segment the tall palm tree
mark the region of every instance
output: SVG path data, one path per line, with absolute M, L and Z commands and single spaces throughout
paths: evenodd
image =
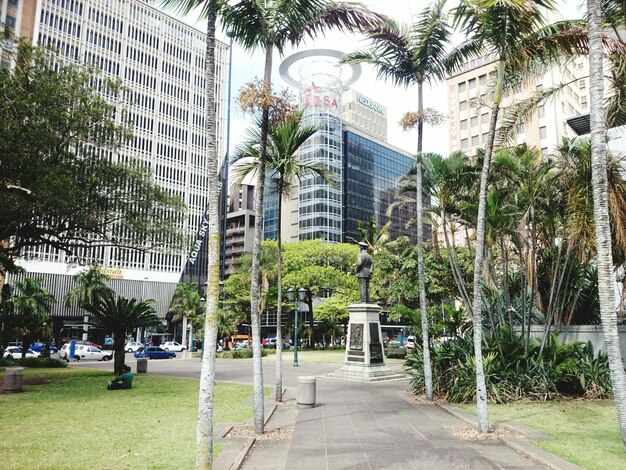
M 318 126 L 301 124 L 302 112 L 297 112 L 287 116 L 283 122 L 277 123 L 270 123 L 268 136 L 267 155 L 267 168 L 273 182 L 272 190 L 278 197 L 278 212 L 277 261 L 276 265 L 277 277 L 277 317 L 276 338 L 279 345 L 282 337 L 282 237 L 282 205 L 283 199 L 292 193 L 301 179 L 308 176 L 320 176 L 323 181 L 332 186 L 334 182 L 332 174 L 321 165 L 308 163 L 301 163 L 297 156 L 298 149 L 321 128 Z M 251 139 L 241 148 L 236 161 L 248 160 L 245 164 L 239 165 L 236 170 L 238 185 L 247 176 L 258 171 L 260 159 L 260 134 L 257 126 L 251 134 Z M 276 347 L 276 370 L 275 393 L 276 401 L 282 401 L 282 347 Z
M 78 304 L 79 308 L 90 302 L 104 291 L 110 289 L 107 285 L 109 277 L 97 268 L 92 266 L 88 269 L 80 272 L 73 276 L 75 286 L 67 292 L 64 299 L 65 307 L 70 309 L 73 304 Z M 83 340 L 87 340 L 88 334 L 88 329 L 89 317 L 85 314 L 84 323 Z
M 197 283 L 179 283 L 176 288 L 173 300 L 169 310 L 174 316 L 172 319 L 173 322 L 183 321 L 183 337 L 186 338 L 186 330 L 188 320 L 193 319 L 202 313 L 201 297 L 198 291 L 198 287 Z M 183 341 L 187 347 L 193 336 L 193 321 L 191 321 L 191 329 L 188 341 Z
M 262 49 L 265 54 L 264 84 L 270 88 L 274 48 L 282 55 L 289 44 L 294 45 L 300 44 L 306 37 L 315 38 L 317 34 L 331 28 L 352 31 L 361 31 L 380 23 L 384 18 L 355 3 L 337 2 L 333 0 L 241 0 L 232 4 L 219 0 L 219 11 L 224 28 L 232 32 L 233 38 L 247 50 Z M 251 291 L 253 358 L 254 417 L 256 433 L 262 433 L 264 428 L 264 404 L 260 333 L 259 299 L 260 295 L 259 281 L 260 247 L 263 230 L 263 204 L 269 124 L 269 109 L 263 109 L 261 118 L 260 151 L 255 199 L 255 232 L 253 244 L 253 255 Z
M 220 256 L 219 211 L 218 158 L 216 148 L 217 130 L 215 100 L 215 61 L 217 0 L 161 0 L 162 4 L 186 14 L 196 7 L 201 7 L 201 17 L 206 19 L 207 23 L 205 65 L 205 116 L 207 139 L 206 151 L 208 192 L 208 214 L 209 224 L 207 238 L 208 261 L 207 266 L 207 282 L 202 363 L 200 380 L 196 450 L 196 469 L 212 469 L 213 453 L 213 417 L 215 382 L 215 366 L 218 320 L 218 303 Z
M 587 11 L 589 34 L 590 102 L 592 177 L 596 239 L 598 281 L 601 320 L 609 362 L 610 372 L 619 424 L 624 444 L 626 447 L 626 376 L 621 358 L 615 310 L 616 305 L 612 254 L 611 233 L 609 217 L 607 171 L 606 164 L 605 122 L 606 118 L 603 103 L 604 98 L 603 93 L 604 83 L 602 38 L 603 34 L 601 4 L 601 0 L 587 0 Z
M 476 370 L 478 427 L 481 432 L 489 432 L 486 386 L 482 357 L 482 321 L 481 304 L 485 241 L 485 215 L 488 179 L 498 116 L 504 93 L 505 80 L 511 80 L 514 76 L 519 81 L 522 76 L 530 76 L 554 63 L 560 57 L 586 51 L 586 38 L 580 25 L 569 22 L 561 22 L 546 26 L 542 9 L 550 10 L 554 8 L 554 0 L 512 0 L 504 1 L 482 0 L 461 0 L 460 5 L 454 9 L 454 25 L 460 28 L 467 38 L 462 44 L 451 51 L 448 58 L 448 69 L 453 70 L 459 69 L 463 63 L 469 59 L 495 54 L 497 61 L 497 72 L 492 99 L 492 109 L 481 174 L 476 234 L 476 248 L 474 268 L 473 297 L 474 339 Z
M 396 83 L 407 86 L 416 85 L 418 93 L 418 107 L 417 120 L 418 138 L 417 142 L 416 203 L 418 262 L 418 278 L 420 297 L 420 307 L 422 322 L 422 339 L 426 397 L 432 401 L 432 373 L 430 356 L 428 319 L 426 309 L 426 299 L 424 273 L 423 232 L 422 160 L 424 112 L 423 103 L 423 84 L 441 80 L 445 77 L 445 50 L 451 34 L 444 10 L 446 0 L 436 0 L 431 6 L 423 10 L 412 29 L 401 27 L 393 20 L 387 21 L 384 25 L 372 29 L 367 33 L 373 44 L 371 51 L 349 53 L 342 61 L 346 63 L 369 63 L 376 66 L 379 76 L 390 79 Z
M 27 277 L 16 283 L 16 289 L 12 299 L 14 309 L 16 316 L 16 324 L 22 343 L 22 360 L 26 358 L 26 354 L 31 343 L 39 337 L 50 337 L 50 331 L 46 323 L 48 320 L 51 307 L 55 300 L 54 295 L 42 287 L 43 279 L 38 279 Z
M 125 351 L 124 346 L 127 332 L 139 327 L 159 325 L 160 321 L 156 315 L 152 300 L 140 301 L 134 298 L 130 299 L 119 297 L 111 290 L 107 290 L 91 300 L 88 304 L 84 304 L 83 308 L 91 314 L 90 324 L 102 329 L 107 332 L 112 332 L 114 340 L 113 344 L 114 354 L 114 371 L 121 371 L 125 364 Z

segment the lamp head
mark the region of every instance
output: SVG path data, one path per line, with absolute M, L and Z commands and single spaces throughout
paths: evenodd
M 289 301 L 293 301 L 295 297 L 295 293 L 293 288 L 291 287 L 286 291 Z
M 298 291 L 299 300 L 302 302 L 305 300 L 307 290 L 303 287 L 301 287 Z

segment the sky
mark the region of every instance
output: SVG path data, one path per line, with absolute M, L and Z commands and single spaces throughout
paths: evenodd
M 410 153 L 416 153 L 417 130 L 404 132 L 397 123 L 406 111 L 417 111 L 417 88 L 396 87 L 390 82 L 386 82 L 377 78 L 375 69 L 371 66 L 362 64 L 362 73 L 360 79 L 350 87 L 386 107 L 388 112 L 388 142 L 393 145 Z M 233 50 L 231 116 L 231 154 L 236 145 L 242 141 L 245 131 L 251 124 L 251 119 L 239 110 L 234 100 L 240 88 L 246 83 L 263 76 L 264 64 L 264 54 L 260 49 L 249 53 L 235 44 Z M 278 69 L 283 59 L 298 51 L 321 48 L 334 49 L 345 53 L 367 48 L 369 42 L 361 36 L 331 31 L 315 40 L 308 40 L 298 48 L 285 51 L 284 57 L 279 57 L 276 52 L 274 59 L 273 81 L 275 90 L 289 87 L 280 77 Z M 360 2 L 374 11 L 394 18 L 401 23 L 410 24 L 418 13 L 431 4 L 431 0 L 364 0 Z M 425 125 L 424 136 L 424 151 L 448 155 L 448 132 L 447 123 L 435 128 Z M 424 107 L 432 107 L 445 114 L 447 110 L 447 93 L 445 83 L 431 85 L 424 84 Z M 566 18 L 579 18 L 578 6 L 583 0 L 557 0 L 558 11 Z M 183 21 L 201 30 L 206 31 L 204 23 L 192 11 Z M 228 38 L 218 29 L 218 38 L 228 43 Z M 450 0 L 449 5 L 457 3 Z M 454 39 L 459 42 L 460 37 Z

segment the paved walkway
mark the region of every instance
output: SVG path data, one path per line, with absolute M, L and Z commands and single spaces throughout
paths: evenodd
M 266 405 L 266 434 L 261 437 L 225 437 L 232 425 L 220 424 L 213 433 L 225 446 L 213 465 L 216 470 L 252 469 L 275 470 L 414 469 L 419 470 L 486 469 L 526 470 L 535 469 L 570 470 L 581 469 L 535 446 L 531 440 L 545 437 L 519 426 L 509 430 L 508 434 L 499 434 L 497 439 L 479 440 L 466 438 L 475 430 L 474 419 L 454 410 L 452 414 L 442 407 L 416 398 L 410 391 L 409 383 L 405 380 L 368 384 L 325 378 L 324 375 L 340 368 L 338 364 L 302 364 L 296 369 L 286 360 L 283 365 L 283 381 L 286 391 L 283 402 L 277 404 L 270 397 Z M 218 360 L 216 366 L 216 380 L 251 384 L 252 376 L 252 360 Z M 199 377 L 200 364 L 198 360 L 150 361 L 149 373 L 192 378 Z M 296 403 L 297 376 L 317 376 L 316 407 L 299 407 Z M 263 358 L 264 386 L 273 388 L 275 363 L 273 358 Z M 85 363 L 81 362 L 74 367 L 111 368 L 109 363 Z M 244 426 L 234 425 L 235 430 L 248 430 L 253 426 L 250 421 Z M 397 363 L 390 367 L 401 368 Z
M 461 469 L 502 469 L 511 470 L 558 469 L 569 470 L 578 468 L 536 447 L 524 437 L 510 430 L 504 438 L 509 444 L 492 436 L 486 440 L 467 439 L 467 434 L 474 435 L 474 425 L 459 415 L 454 415 L 437 405 L 419 400 L 409 391 L 408 381 L 396 381 L 368 384 L 323 378 L 317 378 L 317 405 L 312 408 L 299 406 L 295 404 L 296 387 L 287 388 L 284 402 L 277 404 L 270 399 L 266 410 L 271 414 L 265 428 L 269 436 L 277 429 L 293 432 L 290 440 L 254 439 L 223 439 L 227 446 L 215 465 L 216 469 L 287 469 L 291 470 L 396 469 L 436 470 Z M 290 381 L 293 371 L 286 371 Z

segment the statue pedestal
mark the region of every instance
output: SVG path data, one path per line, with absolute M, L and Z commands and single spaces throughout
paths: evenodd
M 379 319 L 381 308 L 376 304 L 367 304 L 361 303 L 348 306 L 349 315 L 350 313 L 344 366 L 338 370 L 326 375 L 331 378 L 364 382 L 404 379 L 405 375 L 391 369 L 385 365 L 384 351 Z

